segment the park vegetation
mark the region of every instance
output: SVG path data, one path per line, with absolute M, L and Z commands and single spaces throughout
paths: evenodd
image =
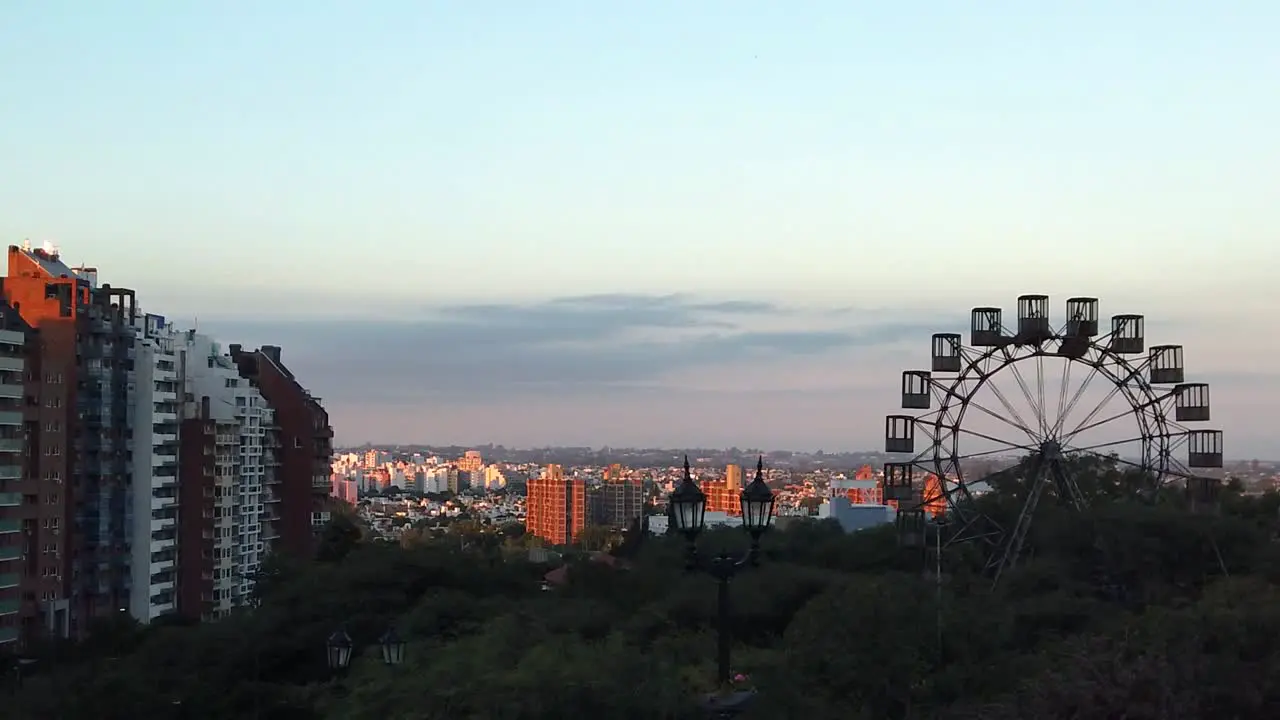
M 759 693 L 745 717 L 821 720 L 921 718 L 1013 720 L 1018 718 L 1239 719 L 1280 717 L 1280 544 L 1275 543 L 1280 496 L 1224 492 L 1217 513 L 1192 513 L 1173 495 L 1154 503 L 1125 500 L 1114 468 L 1094 467 L 1090 489 L 1093 505 L 1080 513 L 1043 503 L 1024 560 L 993 588 L 978 545 L 945 547 L 940 582 L 925 549 L 902 548 L 892 526 L 848 535 L 830 521 L 796 521 L 764 537 L 762 562 L 733 581 L 733 665 Z M 716 596 L 712 579 L 683 571 L 681 538 L 653 537 L 611 563 L 582 550 L 556 556 L 571 566 L 562 585 L 544 585 L 547 564 L 531 563 L 515 532 L 468 523 L 394 544 L 368 539 L 344 517 L 327 530 L 316 560 L 304 563 L 275 562 L 259 580 L 257 605 L 215 624 L 164 623 L 143 629 L 122 618 L 106 619 L 81 644 L 38 648 L 39 662 L 11 702 L 0 697 L 0 717 L 85 719 L 326 718 L 358 720 L 606 718 L 612 720 L 702 717 L 696 698 L 714 688 Z M 325 639 L 343 626 L 358 645 L 349 671 L 336 675 L 326 666 Z M 377 639 L 391 624 L 409 642 L 403 665 L 382 664 Z M 719 529 L 701 539 L 704 550 L 744 547 L 745 532 Z M 1016 487 L 979 499 L 996 518 L 1016 512 Z

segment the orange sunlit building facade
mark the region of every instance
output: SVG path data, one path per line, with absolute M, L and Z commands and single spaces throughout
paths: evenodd
M 529 480 L 527 484 L 526 527 L 527 533 L 541 538 L 552 545 L 569 545 L 575 542 L 586 525 L 587 515 L 586 487 L 583 479 L 565 478 L 562 466 L 553 464 L 546 467 L 541 477 Z
M 846 496 L 851 504 L 858 505 L 876 505 L 883 504 L 883 489 L 882 482 L 877 482 L 877 472 L 869 465 L 865 465 L 855 473 L 852 483 L 848 483 L 845 492 Z
M 945 513 L 947 503 L 938 476 L 929 472 L 916 486 L 923 509 L 928 515 L 936 517 Z M 883 475 L 881 475 L 873 489 L 855 488 L 849 490 L 849 498 L 852 503 L 882 504 L 898 509 L 899 503 L 895 500 L 884 501 Z M 864 466 L 855 476 L 856 480 L 870 479 L 875 477 L 875 472 L 868 466 Z M 861 500 L 855 498 L 855 493 L 862 493 L 857 497 L 868 498 Z
M 741 515 L 742 470 L 741 466 L 734 464 L 726 465 L 725 477 L 720 480 L 713 480 L 703 481 L 700 485 L 707 499 L 706 511 L 711 512 L 723 512 L 732 516 Z

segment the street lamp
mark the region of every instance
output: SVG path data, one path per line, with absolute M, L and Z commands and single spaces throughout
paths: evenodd
M 406 648 L 406 642 L 398 635 L 393 627 L 389 627 L 380 639 L 381 651 L 384 664 L 391 666 L 399 665 L 403 662 Z
M 716 579 L 718 584 L 718 609 L 717 613 L 718 639 L 718 669 L 717 680 L 722 688 L 731 684 L 730 656 L 731 640 L 729 583 L 743 566 L 757 564 L 760 538 L 769 528 L 772 520 L 775 495 L 763 479 L 763 457 L 759 456 L 754 480 L 743 490 L 740 497 L 743 528 L 750 534 L 751 544 L 747 552 L 736 557 L 725 551 L 706 561 L 697 554 L 696 539 L 705 527 L 706 496 L 693 480 L 687 455 L 684 462 L 684 477 L 678 488 L 670 495 L 671 518 L 676 528 L 686 539 L 688 568 L 704 571 Z M 729 715 L 741 710 L 752 694 L 748 692 L 740 692 L 728 697 L 712 696 L 706 708 L 716 715 Z
M 327 652 L 329 669 L 335 673 L 345 671 L 349 666 L 353 648 L 352 640 L 344 628 L 339 628 L 327 639 Z

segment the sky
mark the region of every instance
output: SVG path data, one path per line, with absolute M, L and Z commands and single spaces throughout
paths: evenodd
M 1261 0 L 1043 3 L 950 1 L 514 1 L 220 2 L 14 0 L 0 5 L 0 238 L 57 243 L 68 260 L 97 266 L 104 281 L 137 289 L 144 307 L 232 342 L 283 344 L 285 361 L 329 409 L 339 441 L 871 449 L 882 444 L 884 414 L 896 412 L 900 371 L 926 365 L 930 333 L 964 330 L 972 306 L 1011 306 L 1020 293 L 1049 293 L 1056 314 L 1071 294 L 1101 297 L 1103 313 L 1144 312 L 1151 341 L 1185 344 L 1190 378 L 1214 384 L 1214 425 L 1226 430 L 1229 457 L 1280 457 L 1271 428 L 1280 393 L 1276 334 L 1280 166 L 1279 5 Z

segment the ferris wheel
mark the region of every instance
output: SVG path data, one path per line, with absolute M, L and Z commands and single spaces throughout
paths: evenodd
M 1068 298 L 1064 323 L 1052 324 L 1047 295 L 1022 295 L 1017 300 L 1016 322 L 1007 327 L 1000 307 L 974 307 L 967 345 L 958 333 L 933 334 L 930 370 L 909 370 L 902 373 L 901 406 L 907 412 L 886 417 L 885 451 L 904 459 L 884 464 L 884 497 L 898 503 L 900 526 L 919 537 L 926 514 L 941 515 L 954 528 L 950 542 L 979 538 L 993 547 L 987 565 L 996 577 L 1017 563 L 1038 504 L 1046 495 L 1069 507 L 1081 508 L 1090 500 L 1073 468 L 1092 458 L 1123 470 L 1132 491 L 1152 498 L 1169 483 L 1183 483 L 1192 498 L 1210 495 L 1218 480 L 1202 477 L 1203 470 L 1223 467 L 1223 431 L 1190 427 L 1210 420 L 1209 385 L 1186 382 L 1182 345 L 1146 345 L 1144 316 L 1129 314 L 1112 316 L 1109 332 L 1101 333 L 1097 298 Z M 1016 521 L 1000 523 L 978 511 L 973 498 L 996 487 L 1015 487 L 1022 506 Z

